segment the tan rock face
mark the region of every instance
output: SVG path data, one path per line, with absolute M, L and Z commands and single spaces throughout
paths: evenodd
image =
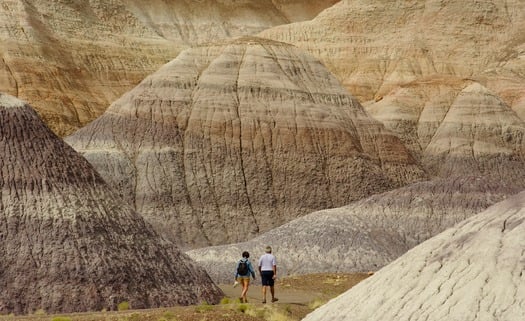
M 118 302 L 127 301 L 135 308 L 170 306 L 177 304 L 196 304 L 202 301 L 218 302 L 223 294 L 206 273 L 171 243 L 161 238 L 141 216 L 114 194 L 89 163 L 55 135 L 43 123 L 32 108 L 14 97 L 0 94 L 0 207 L 0 242 L 2 295 L 0 299 L 0 306 L 5 313 L 30 313 L 41 308 L 50 313 L 115 309 Z
M 467 5 L 461 0 L 447 1 L 432 0 L 418 1 L 387 1 L 383 0 L 365 1 L 343 0 L 324 11 L 311 21 L 279 26 L 263 31 L 260 36 L 291 43 L 308 50 L 327 66 L 356 98 L 365 101 L 386 95 L 394 88 L 418 79 L 435 75 L 450 75 L 476 78 L 503 98 L 508 105 L 514 106 L 518 97 L 523 97 L 524 78 L 523 74 L 524 62 L 523 58 L 525 39 L 522 32 L 525 28 L 525 4 L 519 0 L 507 1 L 500 0 L 478 1 Z
M 523 318 L 525 297 L 525 281 L 523 273 L 525 238 L 525 194 L 521 193 L 514 197 L 498 204 L 419 245 L 374 275 L 307 316 L 305 321 L 325 320 L 462 320 L 469 318 L 480 320 L 496 320 L 511 321 Z
M 432 168 L 439 168 L 440 175 L 444 176 L 456 173 L 476 173 L 498 177 L 507 182 L 520 181 L 524 174 L 522 170 L 525 159 L 525 123 L 498 97 L 479 84 L 471 84 L 461 91 L 454 101 L 424 152 L 427 164 Z
M 364 104 L 366 110 L 375 118 L 381 122 L 400 137 L 416 158 L 421 159 L 427 147 L 446 116 L 452 104 L 462 90 L 473 82 L 452 77 L 442 77 L 440 78 L 430 78 L 408 84 L 397 88 L 377 101 L 371 101 Z
M 514 186 L 523 187 L 525 156 L 525 123 L 499 96 L 478 83 L 468 80 L 462 80 L 448 77 L 418 81 L 411 84 L 399 87 L 381 100 L 367 105 L 367 110 L 376 118 L 384 123 L 386 127 L 395 132 L 407 145 L 412 152 L 433 176 L 446 177 L 458 175 L 468 175 L 488 176 Z
M 310 20 L 313 18 L 323 10 L 327 8 L 340 1 L 341 0 L 329 0 L 315 1 L 293 0 L 272 0 L 272 2 L 279 11 L 291 22 L 296 22 Z
M 366 113 L 319 61 L 290 45 L 253 38 L 244 38 L 230 42 L 198 47 L 184 52 L 114 103 L 103 116 L 68 138 L 68 142 L 91 162 L 108 182 L 118 190 L 157 226 L 178 241 L 190 246 L 223 243 L 243 240 L 317 209 L 334 207 L 423 178 L 424 174 L 400 141 Z
M 56 133 L 64 135 L 72 132 L 100 115 L 110 103 L 135 86 L 145 77 L 176 56 L 182 49 L 198 42 L 256 33 L 272 26 L 311 18 L 321 10 L 336 2 L 332 0 L 316 1 L 316 5 L 307 5 L 304 10 L 295 10 L 303 1 L 286 2 L 265 0 L 261 1 L 141 1 L 79 1 L 74 2 L 63 0 L 49 2 L 31 0 L 27 1 L 5 0 L 0 6 L 0 90 L 19 97 L 31 103 Z

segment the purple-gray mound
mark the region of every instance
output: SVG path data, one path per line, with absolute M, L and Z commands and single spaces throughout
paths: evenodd
M 326 272 L 352 272 L 375 271 L 391 262 L 413 247 L 444 230 L 519 191 L 499 181 L 480 177 L 451 177 L 447 179 L 415 183 L 395 190 L 372 196 L 343 207 L 315 212 L 292 221 L 246 242 L 191 250 L 186 253 L 205 268 L 214 281 L 221 283 L 232 281 L 234 266 L 243 251 L 248 250 L 255 259 L 261 254 L 266 244 L 271 244 L 278 259 L 279 276 Z
M 41 309 L 52 313 L 112 309 L 120 302 L 128 301 L 133 309 L 185 304 L 195 304 L 204 301 L 215 303 L 224 295 L 203 270 L 171 243 L 161 238 L 143 219 L 139 214 L 115 195 L 88 162 L 49 130 L 31 107 L 11 96 L 0 94 L 0 257 L 0 307 L 2 312 L 27 313 Z

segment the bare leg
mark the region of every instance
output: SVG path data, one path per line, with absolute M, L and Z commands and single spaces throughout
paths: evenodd
M 247 294 L 249 286 L 249 279 L 242 279 L 242 286 L 243 288 L 241 294 L 241 302 L 247 303 Z
M 264 303 L 266 303 L 266 290 L 267 286 L 262 286 L 263 302 Z
M 274 286 L 271 286 L 270 289 L 271 294 L 272 298 L 272 302 L 278 301 L 279 300 L 275 297 L 275 293 Z

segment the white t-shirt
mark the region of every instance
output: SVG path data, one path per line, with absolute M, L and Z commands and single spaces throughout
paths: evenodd
M 259 260 L 259 266 L 261 267 L 261 271 L 273 271 L 273 266 L 276 266 L 276 260 L 275 256 L 269 253 L 265 253 L 267 254 L 262 255 Z

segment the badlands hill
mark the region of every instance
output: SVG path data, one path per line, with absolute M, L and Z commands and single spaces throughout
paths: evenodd
M 490 177 L 523 187 L 525 156 L 525 122 L 500 97 L 477 82 L 467 81 L 457 81 L 451 78 L 438 80 L 423 81 L 400 87 L 380 101 L 367 106 L 368 111 L 402 139 L 417 159 L 421 161 L 428 172 L 439 177 L 448 177 L 452 175 L 477 175 Z
M 0 94 L 0 249 L 1 260 L 0 265 L 0 306 L 3 313 L 28 313 L 41 309 L 47 312 L 99 311 L 103 309 L 115 309 L 118 303 L 128 301 L 133 308 L 143 308 L 182 304 L 196 304 L 202 301 L 218 302 L 223 293 L 210 279 L 206 273 L 172 244 L 159 237 L 140 215 L 113 193 L 88 162 L 61 140 L 45 125 L 30 106 L 12 96 Z
M 514 0 L 462 1 L 458 0 L 388 1 L 383 0 L 361 1 L 343 0 L 322 12 L 312 20 L 274 27 L 261 32 L 260 36 L 293 44 L 308 51 L 322 61 L 354 96 L 362 102 L 369 113 L 398 135 L 431 177 L 443 178 L 467 175 L 483 176 L 496 181 L 501 179 L 514 187 L 522 188 L 524 151 L 523 144 L 525 105 L 525 38 L 522 32 L 525 28 L 525 2 Z
M 66 139 L 74 148 L 83 154 L 115 189 L 156 227 L 177 241 L 189 246 L 221 244 L 245 240 L 312 211 L 345 205 L 355 200 L 420 180 L 426 176 L 399 139 L 366 113 L 362 107 L 316 59 L 291 45 L 252 37 L 246 37 L 230 41 L 200 46 L 187 50 L 119 99 L 99 118 Z
M 310 52 L 324 63 L 356 98 L 363 102 L 384 97 L 393 89 L 410 82 L 436 76 L 450 76 L 475 79 L 499 96 L 507 104 L 518 111 L 519 115 L 525 114 L 525 39 L 523 31 L 525 27 L 525 3 L 520 0 L 509 0 L 466 1 L 460 0 L 443 1 L 437 0 L 407 1 L 401 0 L 392 1 L 380 0 L 362 1 L 342 0 L 310 21 L 278 26 L 261 32 L 260 36 L 294 44 Z
M 231 283 L 233 270 L 243 251 L 250 251 L 254 263 L 266 246 L 271 244 L 278 259 L 279 276 L 326 272 L 357 272 L 376 271 L 394 260 L 415 246 L 461 221 L 522 190 L 517 188 L 510 188 L 507 184 L 473 176 L 467 176 L 421 182 L 370 197 L 343 207 L 314 212 L 271 230 L 246 242 L 195 249 L 185 252 L 205 268 L 214 281 L 222 283 Z
M 525 192 L 498 204 L 419 245 L 374 275 L 310 314 L 303 320 L 308 321 L 333 320 L 367 320 L 488 320 L 511 321 L 523 319 L 525 308 L 525 277 L 522 272 L 525 258 Z
M 0 91 L 14 95 L 32 104 L 56 133 L 63 135 L 70 133 L 97 117 L 115 100 L 165 63 L 175 58 L 181 50 L 199 42 L 244 35 L 251 35 L 273 26 L 312 18 L 320 11 L 338 0 L 306 1 L 302 0 L 286 1 L 281 0 L 205 1 L 122 0 L 112 1 L 69 1 L 5 0 L 0 7 Z

